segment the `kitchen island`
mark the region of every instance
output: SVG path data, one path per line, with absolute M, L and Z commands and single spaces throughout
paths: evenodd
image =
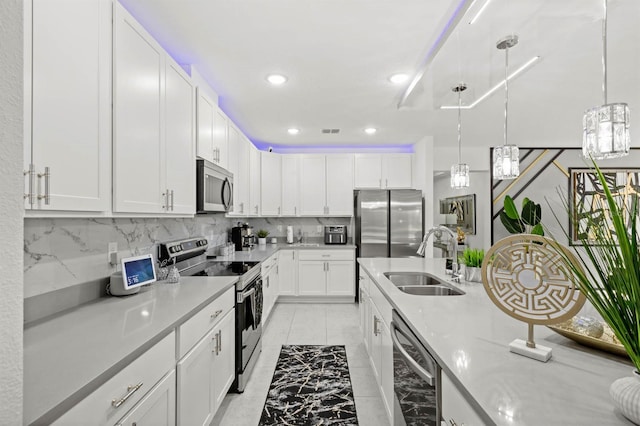
M 542 326 L 535 326 L 536 343 L 553 348 L 553 355 L 547 364 L 509 352 L 509 343 L 516 338 L 527 339 L 527 325 L 506 315 L 491 302 L 481 283 L 462 282 L 451 284 L 466 292 L 460 296 L 424 296 L 407 294 L 401 291 L 382 274 L 394 271 L 426 272 L 451 283 L 450 278 L 445 272 L 444 259 L 423 258 L 358 258 L 359 265 L 392 306 L 404 319 L 442 368 L 442 374 L 447 376 L 486 424 L 514 425 L 632 425 L 615 409 L 607 391 L 614 380 L 631 375 L 633 367 L 628 359 L 581 346 Z

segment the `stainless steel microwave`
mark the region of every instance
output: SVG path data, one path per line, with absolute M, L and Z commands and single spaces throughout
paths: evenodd
M 221 167 L 203 159 L 196 159 L 196 209 L 197 213 L 223 212 L 227 212 L 231 209 L 233 201 L 233 174 Z

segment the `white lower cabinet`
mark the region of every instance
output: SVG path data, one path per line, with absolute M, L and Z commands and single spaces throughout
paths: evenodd
M 145 411 L 154 418 L 162 418 L 161 413 L 171 414 L 175 408 L 175 398 L 168 399 L 164 390 L 159 389 L 161 380 L 175 368 L 175 333 L 172 332 L 130 363 L 113 377 L 82 400 L 53 423 L 58 426 L 77 425 L 110 425 L 115 424 L 124 416 L 133 415 L 134 411 L 140 416 L 146 416 Z M 163 419 L 157 424 L 173 424 L 176 417 Z M 166 401 L 167 406 L 162 409 L 162 400 Z M 151 407 L 157 403 L 161 405 L 157 409 Z M 144 402 L 148 395 L 148 402 Z
M 367 275 L 361 269 L 360 274 L 360 305 L 361 327 L 365 345 L 384 405 L 388 418 L 391 423 L 393 418 L 393 350 L 390 332 L 390 313 L 392 308 L 386 299 L 380 299 L 380 292 L 370 281 Z
M 156 426 L 168 426 L 176 424 L 175 406 L 176 388 L 176 377 L 175 370 L 171 370 L 147 395 L 116 424 L 116 426 L 134 425 L 145 426 L 143 425 Z
M 275 253 L 261 264 L 261 272 L 263 287 L 263 299 L 262 322 L 264 325 L 268 319 L 277 299 L 279 292 L 279 270 L 278 261 L 279 253 Z
M 284 296 L 292 296 L 297 295 L 297 279 L 298 273 L 297 250 L 280 250 L 278 258 L 278 273 L 279 295 Z
M 486 424 L 480 417 L 461 393 L 445 373 L 443 372 L 441 376 L 442 402 L 442 418 L 447 425 L 458 426 L 480 426 Z
M 208 425 L 233 382 L 235 375 L 235 309 L 230 309 L 222 313 L 222 317 L 177 364 L 177 417 L 179 425 Z
M 338 296 L 353 297 L 355 293 L 354 271 L 355 265 L 353 250 L 299 250 L 298 273 L 298 296 Z

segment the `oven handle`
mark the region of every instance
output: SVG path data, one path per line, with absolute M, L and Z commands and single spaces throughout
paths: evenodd
M 435 377 L 417 363 L 418 362 L 409 355 L 407 351 L 403 348 L 396 335 L 397 331 L 410 342 L 413 346 L 417 348 L 426 359 L 431 359 L 431 356 L 423 349 L 421 344 L 402 330 L 398 326 L 393 320 L 390 324 L 391 328 L 391 337 L 394 348 L 396 348 L 402 357 L 408 362 L 410 367 L 424 380 L 432 387 L 436 385 Z
M 247 298 L 255 294 L 255 288 L 252 288 L 252 289 L 246 292 L 245 292 L 238 296 L 238 303 L 240 303 L 244 301 Z

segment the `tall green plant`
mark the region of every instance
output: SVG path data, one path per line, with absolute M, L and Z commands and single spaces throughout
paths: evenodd
M 513 234 L 526 233 L 544 236 L 544 231 L 541 222 L 542 214 L 540 205 L 525 197 L 522 203 L 522 213 L 519 213 L 514 201 L 508 194 L 504 200 L 504 208 L 500 214 L 500 219 L 503 224 L 509 233 Z
M 474 249 L 468 247 L 464 249 L 462 256 L 461 263 L 469 267 L 481 267 L 484 257 L 485 253 L 483 249 Z
M 574 227 L 588 227 L 590 233 L 579 233 L 579 239 L 583 245 L 583 250 L 574 250 L 582 267 L 574 264 L 558 250 L 568 268 L 574 275 L 581 290 L 610 327 L 629 355 L 636 369 L 640 372 L 640 260 L 638 224 L 639 220 L 639 198 L 637 194 L 632 196 L 630 205 L 625 203 L 623 199 L 614 197 L 602 172 L 592 159 L 594 170 L 603 189 L 613 229 L 607 229 L 599 219 L 586 215 L 581 215 L 580 220 L 570 214 Z M 567 212 L 570 212 L 568 198 L 561 193 Z M 559 217 L 554 213 L 556 220 L 561 224 Z M 565 231 L 568 239 L 569 234 Z

